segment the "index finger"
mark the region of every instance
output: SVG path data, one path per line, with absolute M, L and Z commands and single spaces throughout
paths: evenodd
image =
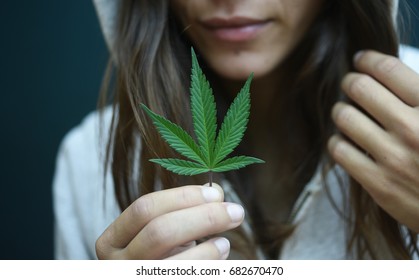
M 358 52 L 355 56 L 354 63 L 357 69 L 362 72 L 370 75 L 385 86 L 407 104 L 413 107 L 419 106 L 419 75 L 413 70 L 403 63 L 398 58 L 380 53 L 372 50 Z
M 99 239 L 98 243 L 102 243 L 106 247 L 108 243 L 111 247 L 104 250 L 108 251 L 113 249 L 120 249 L 125 247 L 141 230 L 145 225 L 155 218 L 164 214 L 178 210 L 193 207 L 205 203 L 222 201 L 224 200 L 222 189 L 218 185 L 214 184 L 215 187 L 195 186 L 187 186 L 169 189 L 148 194 L 141 197 L 132 203 L 108 228 Z

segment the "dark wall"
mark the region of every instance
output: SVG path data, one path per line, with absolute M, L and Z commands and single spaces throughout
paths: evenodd
M 1 64 L 0 70 L 1 90 L 1 155 L 0 228 L 0 239 L 2 243 L 0 251 L 0 259 L 53 259 L 51 185 L 57 149 L 64 134 L 72 127 L 78 124 L 89 111 L 94 110 L 103 70 L 107 62 L 107 51 L 102 38 L 92 3 L 88 0 L 64 1 L 39 0 L 35 1 L 3 1 L 0 8 L 1 42 L 0 46 Z
M 0 259 L 53 259 L 52 227 L 51 184 L 58 145 L 66 132 L 78 123 L 90 111 L 95 109 L 97 95 L 102 75 L 107 59 L 107 51 L 103 41 L 92 4 L 90 0 L 58 1 L 36 0 L 38 1 L 3 1 L 0 8 L 1 43 L 0 47 L 1 65 L 0 69 L 1 93 L 1 144 L 0 235 L 1 244 Z M 417 18 L 412 17 L 413 31 L 419 24 Z M 419 7 L 418 1 L 411 1 L 417 14 Z M 415 36 L 413 44 L 419 46 L 419 36 Z
M 402 30 L 402 41 L 406 41 L 407 44 L 412 45 L 419 48 L 419 1 L 415 0 L 399 0 L 400 6 L 401 15 L 399 17 L 399 21 L 401 21 L 400 25 Z

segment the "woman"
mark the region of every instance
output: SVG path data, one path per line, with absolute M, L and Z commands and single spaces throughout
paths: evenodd
M 58 258 L 142 259 L 168 258 L 173 259 L 278 258 L 291 259 L 396 258 L 396 259 L 418 258 L 419 206 L 419 122 L 418 74 L 397 59 L 399 45 L 394 25 L 397 1 L 267 0 L 260 1 L 242 0 L 100 1 L 96 2 L 112 55 L 112 63 L 105 78 L 104 92 L 115 92 L 113 111 L 109 106 L 102 110 L 102 122 L 98 121 L 98 113 L 92 114 L 66 137 L 60 150 L 54 184 L 56 212 L 56 246 Z M 249 126 L 239 150 L 263 159 L 268 163 L 224 174 L 216 180 L 222 187 L 202 186 L 206 179 L 178 177 L 150 163 L 149 158 L 176 156 L 161 139 L 138 104 L 144 103 L 154 111 L 190 130 L 189 94 L 190 46 L 198 52 L 201 65 L 214 90 L 221 117 L 248 75 L 253 71 L 255 75 L 251 90 L 252 108 Z M 413 68 L 419 57 L 417 51 L 404 47 L 402 53 Z

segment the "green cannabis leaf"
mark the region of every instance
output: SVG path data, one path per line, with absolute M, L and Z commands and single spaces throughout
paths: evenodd
M 242 168 L 253 163 L 264 163 L 264 161 L 257 158 L 246 156 L 238 156 L 225 159 L 239 144 L 242 139 L 248 123 L 250 111 L 250 86 L 253 74 L 249 76 L 245 84 L 236 97 L 228 110 L 217 136 L 216 110 L 216 106 L 211 87 L 200 67 L 195 52 L 191 48 L 192 58 L 191 85 L 191 105 L 193 124 L 197 142 L 184 130 L 179 126 L 173 123 L 161 116 L 153 112 L 142 103 L 141 106 L 152 120 L 160 134 L 170 146 L 180 154 L 190 160 L 176 159 L 151 159 L 150 161 L 159 164 L 168 170 L 181 175 L 187 175 L 191 176 L 203 173 L 209 173 L 209 179 L 210 187 L 212 184 L 212 172 L 223 172 Z

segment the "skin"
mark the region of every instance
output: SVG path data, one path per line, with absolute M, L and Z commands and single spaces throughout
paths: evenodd
M 155 192 L 142 196 L 134 202 L 109 226 L 96 242 L 96 252 L 99 259 L 226 259 L 229 253 L 229 242 L 224 238 L 214 238 L 196 246 L 194 240 L 234 228 L 240 225 L 244 217 L 244 209 L 239 205 L 223 202 L 224 196 L 221 187 L 213 183 L 213 187 L 203 186 L 186 186 Z
M 210 0 L 198 1 L 194 0 L 174 0 L 170 2 L 174 11 L 192 42 L 217 74 L 227 79 L 244 81 L 252 71 L 257 79 L 275 72 L 286 56 L 300 40 L 320 8 L 323 0 L 265 0 L 261 1 L 241 0 L 216 1 Z M 228 18 L 239 16 L 261 20 L 269 20 L 268 24 L 255 40 L 251 40 L 247 42 L 232 42 L 213 39 L 201 22 L 214 17 Z
M 335 134 L 329 141 L 329 150 L 334 159 L 352 176 L 358 181 L 378 204 L 394 218 L 419 234 L 419 121 L 419 75 L 396 58 L 373 51 L 365 51 L 355 55 L 354 64 L 359 73 L 350 73 L 345 76 L 342 82 L 342 88 L 348 96 L 353 101 L 368 113 L 367 115 L 351 105 L 340 102 L 333 107 L 332 117 L 337 127 L 342 133 L 356 144 L 355 146 L 340 136 Z
M 349 104 L 339 102 L 333 107 L 332 117 L 338 129 L 358 147 L 338 135 L 333 136 L 329 142 L 329 151 L 333 158 L 368 191 L 374 200 L 393 217 L 414 231 L 419 232 L 419 122 L 413 120 L 419 119 L 419 76 L 397 59 L 372 51 L 367 51 L 357 55 L 355 65 L 359 72 L 346 74 L 342 82 L 342 88 L 353 101 L 366 111 L 368 116 Z M 302 36 L 321 6 L 322 1 L 304 0 L 276 0 L 250 1 L 226 0 L 222 1 L 208 0 L 171 0 L 172 8 L 178 16 L 193 44 L 225 85 L 226 92 L 236 90 L 232 81 L 245 79 L 251 71 L 256 72 L 252 92 L 253 122 L 248 129 L 247 134 L 262 136 L 260 129 L 266 120 L 263 110 L 270 97 L 276 92 L 280 64 Z M 97 257 L 103 259 L 226 259 L 230 251 L 229 242 L 223 238 L 211 239 L 197 246 L 195 240 L 232 229 L 240 225 L 244 217 L 244 210 L 239 204 L 225 203 L 222 189 L 216 185 L 213 189 L 205 186 L 186 186 L 150 193 L 139 198 L 118 217 L 105 231 L 96 243 Z M 215 15 L 232 15 L 245 12 L 251 15 L 272 19 L 269 29 L 270 36 L 261 36 L 247 44 L 215 44 L 202 35 L 194 24 L 201 17 Z M 257 143 L 262 137 L 254 137 L 254 147 L 264 147 L 267 143 Z

